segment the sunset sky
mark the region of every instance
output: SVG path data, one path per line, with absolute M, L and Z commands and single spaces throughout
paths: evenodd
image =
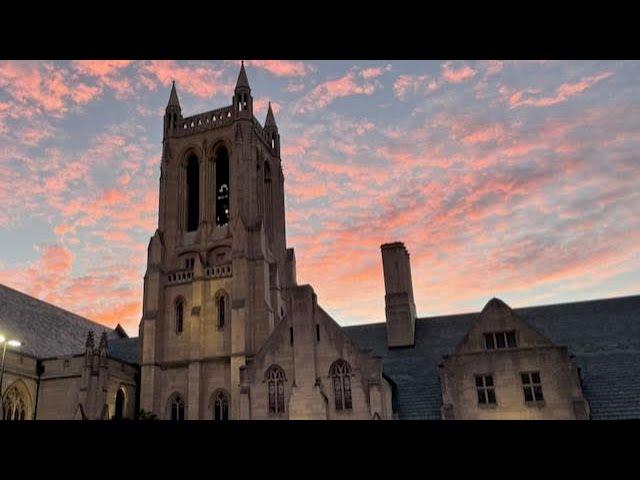
M 514 307 L 635 294 L 640 294 L 640 62 L 476 61 L 245 61 L 257 118 L 264 123 L 267 101 L 271 100 L 280 132 L 285 177 L 287 245 L 295 248 L 299 283 L 311 283 L 320 303 L 342 325 L 384 321 L 384 295 L 380 243 L 403 240 L 410 253 L 417 310 L 420 317 L 479 310 L 495 295 Z M 230 104 L 240 61 L 0 61 L 0 282 L 112 327 L 120 322 L 131 335 L 138 335 L 147 244 L 156 227 L 163 113 L 174 78 L 185 117 Z

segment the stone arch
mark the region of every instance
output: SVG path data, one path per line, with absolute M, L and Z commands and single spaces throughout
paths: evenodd
M 216 324 L 218 329 L 223 329 L 230 319 L 231 311 L 231 307 L 230 296 L 224 288 L 220 288 L 214 295 L 214 301 L 216 309 Z
M 278 365 L 272 364 L 265 372 L 264 382 L 266 383 L 267 387 L 268 410 L 269 414 L 280 414 L 285 412 L 285 400 L 284 383 L 287 381 L 285 371 Z
M 221 388 L 217 388 L 213 393 L 210 399 L 209 406 L 213 420 L 228 420 L 229 418 L 230 395 L 228 391 Z
M 351 366 L 345 359 L 337 359 L 331 366 L 329 370 L 329 376 L 332 382 L 335 407 L 335 409 L 339 411 L 352 409 L 352 397 L 351 378 L 353 375 Z
M 169 397 L 167 401 L 166 410 L 166 419 L 171 420 L 185 420 L 186 418 L 187 407 L 186 403 L 185 398 L 182 394 L 178 392 L 173 392 Z
M 114 414 L 113 418 L 116 420 L 121 420 L 126 418 L 127 412 L 127 402 L 128 396 L 125 387 L 121 384 L 116 391 L 114 407 Z
M 230 215 L 230 205 L 231 187 L 230 183 L 231 177 L 231 151 L 223 141 L 217 143 L 212 151 L 213 153 L 212 157 L 214 164 L 214 176 L 215 180 L 214 189 L 214 198 L 215 224 L 219 227 L 229 224 Z
M 1 409 L 2 407 L 2 419 L 7 420 L 30 420 L 32 417 L 32 405 L 31 396 L 25 383 L 20 379 L 13 382 L 5 391 L 2 396 Z

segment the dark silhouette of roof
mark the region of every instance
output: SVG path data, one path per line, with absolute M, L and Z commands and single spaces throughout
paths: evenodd
M 120 332 L 72 313 L 48 303 L 0 284 L 0 331 L 6 338 L 15 338 L 24 344 L 18 349 L 22 353 L 39 358 L 48 358 L 76 354 L 84 352 L 88 332 L 93 331 L 95 338 L 99 338 L 106 331 L 109 344 L 120 339 L 123 331 Z
M 589 403 L 593 419 L 609 419 L 640 418 L 640 295 L 627 297 L 513 309 L 519 317 L 559 346 L 566 346 L 575 357 L 580 371 L 584 394 Z M 387 349 L 386 325 L 382 323 L 343 327 L 348 336 L 362 348 L 371 348 L 375 354 L 382 356 L 384 373 L 397 385 L 397 404 L 399 419 L 440 419 L 441 396 L 438 368 L 444 355 L 452 354 L 479 313 L 422 318 L 416 320 L 415 348 Z

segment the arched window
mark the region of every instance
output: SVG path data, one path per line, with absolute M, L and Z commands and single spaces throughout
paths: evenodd
M 170 402 L 170 420 L 185 420 L 185 405 L 183 400 L 181 396 L 176 394 Z
M 180 298 L 176 301 L 175 308 L 175 319 L 176 333 L 180 335 L 183 331 L 184 323 L 184 301 Z
M 272 182 L 272 178 L 271 169 L 269 163 L 265 161 L 264 166 L 264 192 L 265 196 L 264 200 L 265 208 L 265 231 L 268 239 L 272 240 L 273 224 L 273 205 Z
M 347 410 L 352 408 L 351 381 L 352 374 L 350 365 L 344 360 L 341 359 L 334 362 L 330 368 L 329 375 L 332 378 L 333 384 L 335 404 L 336 410 Z
M 28 414 L 28 402 L 25 392 L 15 384 L 5 392 L 2 404 L 2 418 L 5 420 L 24 420 L 29 417 Z
M 229 396 L 227 392 L 223 390 L 218 390 L 214 393 L 212 402 L 213 412 L 213 420 L 229 420 Z
M 115 409 L 114 420 L 121 420 L 124 418 L 125 402 L 125 394 L 122 388 L 119 388 L 116 394 L 115 403 Z
M 269 405 L 269 413 L 284 413 L 284 381 L 286 380 L 284 372 L 282 368 L 276 365 L 272 365 L 267 371 L 265 375 L 265 380 L 267 384 L 268 399 Z
M 188 158 L 187 165 L 187 231 L 193 231 L 197 230 L 199 222 L 199 162 L 197 157 L 193 154 Z
M 220 295 L 218 299 L 218 328 L 223 328 L 225 324 L 225 314 L 226 302 L 225 297 L 224 295 Z
M 216 215 L 216 226 L 222 226 L 228 224 L 229 220 L 229 207 L 230 203 L 229 180 L 229 155 L 227 150 L 223 145 L 217 149 L 215 159 L 215 175 L 216 187 L 215 185 L 216 199 L 215 209 Z

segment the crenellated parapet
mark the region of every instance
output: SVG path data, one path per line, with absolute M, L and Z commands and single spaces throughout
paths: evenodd
M 176 132 L 176 136 L 180 137 L 202 132 L 227 126 L 232 124 L 234 120 L 233 105 L 224 107 L 188 117 L 182 119 Z

